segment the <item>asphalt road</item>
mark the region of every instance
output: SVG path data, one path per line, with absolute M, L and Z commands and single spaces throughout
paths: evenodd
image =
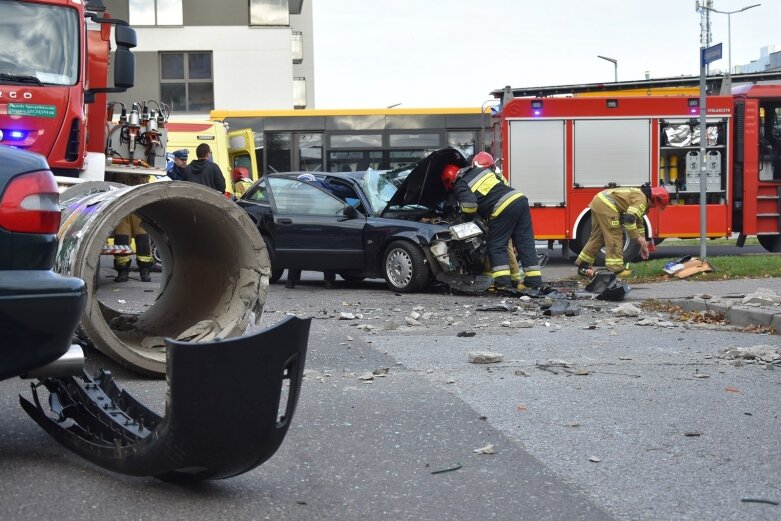
M 720 357 L 725 346 L 779 345 L 777 337 L 744 333 L 720 327 L 683 324 L 641 327 L 635 318 L 615 318 L 611 304 L 580 300 L 581 314 L 573 317 L 543 317 L 539 301 L 512 301 L 515 311 L 490 311 L 502 298 L 452 296 L 437 290 L 415 295 L 393 294 L 378 280 L 351 285 L 339 280 L 335 290 L 325 290 L 318 275 L 309 273 L 294 291 L 273 284 L 262 323 L 271 324 L 288 313 L 314 317 L 302 396 L 291 430 L 276 457 L 254 471 L 233 479 L 187 487 L 108 473 L 66 452 L 24 415 L 15 398 L 29 384 L 17 379 L 0 382 L 0 403 L 5 419 L 0 426 L 0 501 L 3 519 L 251 519 L 570 520 L 744 520 L 777 520 L 781 507 L 742 499 L 781 500 L 781 421 L 778 410 L 781 373 L 755 364 L 737 365 Z M 98 354 L 92 354 L 91 364 L 112 368 L 132 392 L 148 404 L 161 408 L 166 384 L 128 374 Z M 125 289 L 112 287 L 106 272 L 105 295 L 128 306 L 147 304 L 133 300 L 150 294 L 149 287 L 133 281 Z M 468 363 L 472 351 L 501 352 L 504 361 L 486 366 Z M 569 273 L 572 265 L 554 258 L 551 269 Z M 379 369 L 388 373 L 367 382 L 359 377 Z M 494 455 L 473 452 L 493 444 Z M 463 331 L 476 333 L 470 337 L 457 336 Z

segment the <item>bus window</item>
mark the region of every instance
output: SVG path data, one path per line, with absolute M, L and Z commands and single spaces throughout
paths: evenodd
M 323 135 L 320 133 L 315 133 L 311 134 L 298 134 L 298 170 L 314 172 L 323 170 Z
M 387 167 L 392 170 L 404 166 L 414 163 L 424 158 L 431 153 L 435 151 L 435 149 L 429 149 L 425 150 L 394 150 L 389 153 L 389 159 Z
M 475 145 L 477 141 L 474 131 L 448 131 L 448 146 L 452 147 L 462 152 L 465 158 L 475 155 Z
M 286 172 L 291 171 L 291 135 L 288 133 L 267 133 L 267 149 L 268 172 Z
M 328 153 L 328 170 L 331 172 L 341 172 L 364 171 L 371 167 L 376 170 L 381 169 L 382 159 L 382 152 L 378 151 L 345 151 L 333 152 Z

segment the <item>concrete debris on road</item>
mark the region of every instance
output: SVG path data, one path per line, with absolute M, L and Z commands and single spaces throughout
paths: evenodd
M 476 307 L 476 311 L 482 311 L 486 312 L 490 311 L 507 312 L 513 312 L 519 310 L 518 306 L 513 305 L 503 302 L 497 305 L 483 306 Z
M 636 317 L 641 314 L 641 310 L 632 304 L 630 303 L 624 303 L 610 310 L 610 312 L 616 316 L 623 317 Z
M 371 381 L 375 379 L 375 375 L 371 372 L 367 372 L 358 376 L 358 379 L 364 381 Z
M 641 326 L 651 326 L 664 327 L 669 328 L 676 327 L 676 324 L 670 321 L 662 319 L 658 317 L 644 317 L 636 322 L 636 325 Z
M 406 317 L 405 320 L 406 323 L 411 326 L 422 326 L 423 324 L 414 318 L 410 317 Z
M 338 316 L 339 321 L 340 320 L 353 320 L 356 318 L 355 314 L 347 312 L 340 312 Z
M 504 321 L 500 324 L 502 327 L 513 328 L 531 328 L 535 325 L 534 321 L 526 319 L 519 319 L 521 320 L 509 321 Z
M 474 450 L 473 452 L 477 454 L 483 454 L 487 455 L 496 453 L 494 444 L 489 444 L 485 446 Z
M 486 364 L 497 363 L 502 362 L 503 358 L 503 354 L 484 351 L 480 351 L 476 352 L 470 352 L 468 356 L 469 356 L 469 363 L 476 364 Z
M 781 365 L 781 350 L 777 347 L 769 345 L 758 345 L 749 347 L 730 347 L 722 352 L 721 357 L 726 359 L 741 360 L 749 363 L 754 362 L 762 362 L 772 364 Z
M 781 305 L 781 296 L 771 289 L 765 288 L 758 288 L 755 292 L 744 297 L 741 304 L 776 305 Z

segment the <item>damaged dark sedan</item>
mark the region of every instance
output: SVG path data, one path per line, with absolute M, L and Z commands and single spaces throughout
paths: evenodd
M 440 174 L 445 164 L 467 165 L 464 156 L 452 147 L 434 152 L 416 164 L 395 170 L 342 173 L 278 173 L 264 176 L 238 202 L 257 225 L 269 249 L 273 271 L 272 282 L 279 279 L 285 269 L 320 271 L 333 270 L 348 282 L 370 278 L 384 278 L 388 287 L 396 292 L 412 292 L 424 290 L 434 278 L 465 291 L 471 288 L 481 291 L 483 282 L 479 276 L 485 251 L 485 232 L 477 222 L 459 222 L 456 205 L 441 183 Z

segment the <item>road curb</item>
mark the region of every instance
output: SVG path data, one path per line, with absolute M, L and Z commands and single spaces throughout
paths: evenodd
M 722 298 L 713 301 L 697 298 L 689 298 L 685 299 L 667 299 L 669 303 L 680 307 L 686 311 L 711 311 L 723 314 L 726 319 L 732 324 L 743 327 L 754 325 L 759 325 L 773 328 L 776 334 L 781 333 L 781 308 L 775 307 L 758 307 L 726 302 Z

